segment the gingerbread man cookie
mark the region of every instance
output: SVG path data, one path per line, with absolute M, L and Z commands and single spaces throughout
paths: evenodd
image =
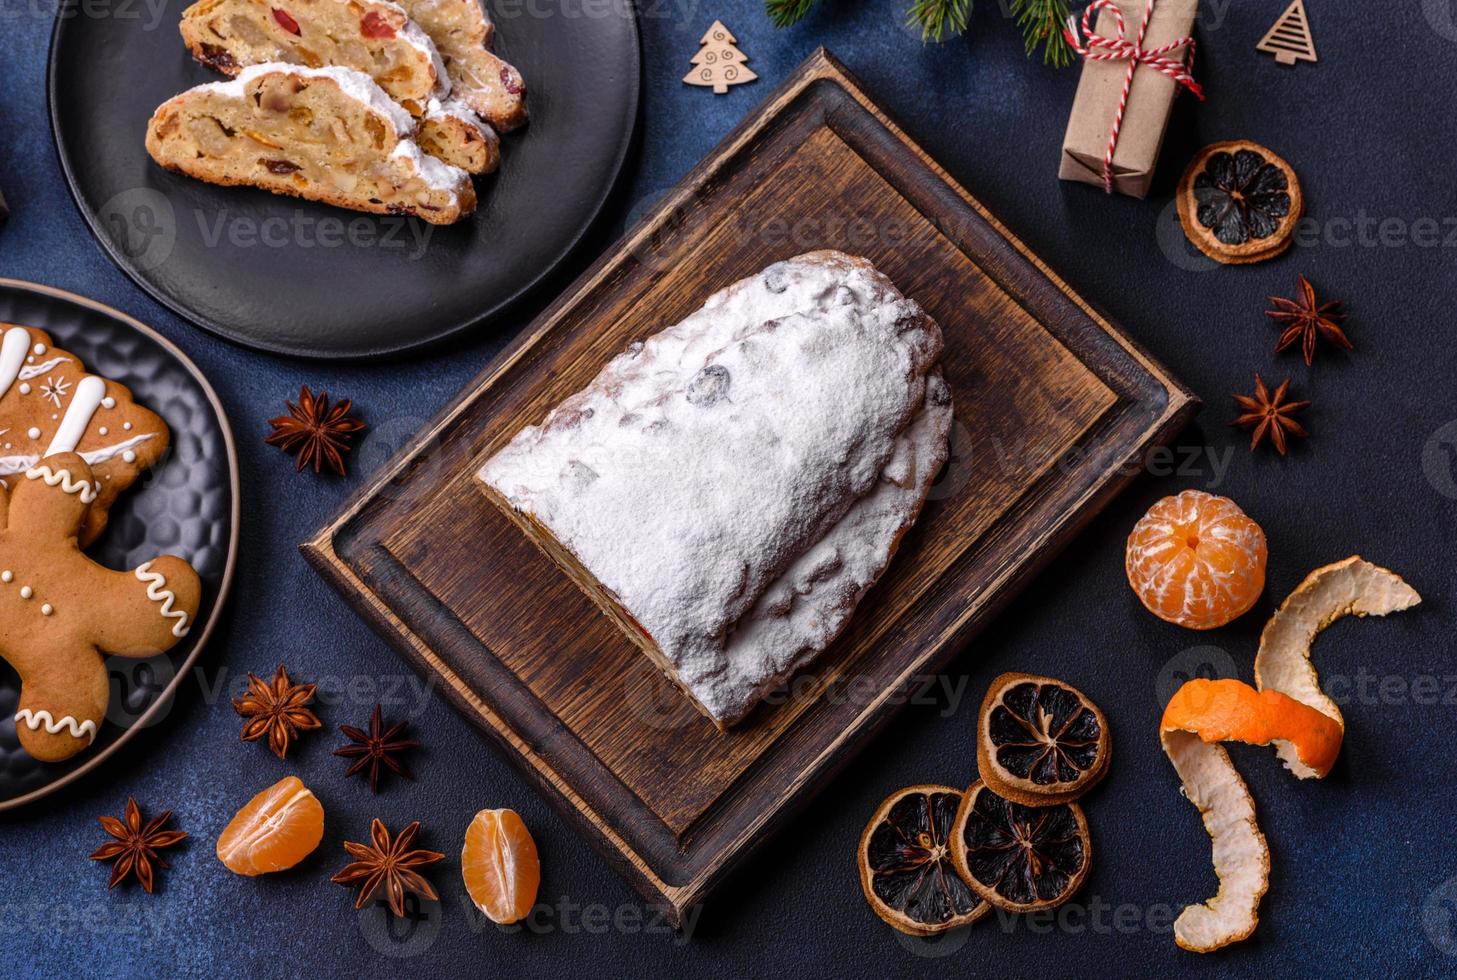
M 10 490 L 0 489 L 0 655 L 16 669 L 21 679 L 20 704 L 15 721 L 21 747 L 40 761 L 62 761 L 87 748 L 96 737 L 107 707 L 109 687 L 103 655 L 143 658 L 167 651 L 187 635 L 200 604 L 201 582 L 190 564 L 177 557 L 163 556 L 121 573 L 96 564 L 82 552 L 77 537 L 100 493 L 93 471 L 79 454 L 66 453 L 48 457 L 10 481 Z
M 92 469 L 98 490 L 81 533 L 81 544 L 90 545 L 104 530 L 111 505 L 118 495 L 165 455 L 171 437 L 161 417 L 133 403 L 131 392 L 119 383 L 88 374 L 77 356 L 51 346 L 51 337 L 39 329 L 0 323 L 0 485 L 14 490 L 15 480 L 52 453 L 78 452 Z

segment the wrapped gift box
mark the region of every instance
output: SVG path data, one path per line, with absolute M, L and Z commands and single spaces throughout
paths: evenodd
M 1084 61 L 1063 144 L 1059 178 L 1104 187 L 1104 159 L 1130 61 L 1088 59 Z M 1174 79 L 1146 65 L 1139 65 L 1135 71 L 1112 163 L 1112 190 L 1142 199 L 1148 192 L 1176 95 L 1181 87 Z M 1149 51 L 1191 35 L 1197 11 L 1197 0 L 1157 0 L 1141 48 Z M 1135 41 L 1147 7 L 1147 0 L 1115 0 L 1125 22 L 1127 41 Z M 1111 9 L 1100 9 L 1095 25 L 1096 33 L 1111 40 L 1118 37 L 1118 22 Z M 1167 57 L 1177 61 L 1186 57 L 1186 46 L 1168 52 Z

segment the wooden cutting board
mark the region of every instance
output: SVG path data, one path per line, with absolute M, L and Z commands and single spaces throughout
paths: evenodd
M 835 59 L 818 51 L 612 250 L 557 300 L 303 550 L 349 602 L 494 739 L 627 876 L 675 919 L 821 785 L 1133 476 L 1145 451 L 1172 436 L 1197 408 L 1190 393 L 1064 284 L 889 121 Z M 620 350 L 693 312 L 712 292 L 783 258 L 822 247 L 865 255 L 936 318 L 945 333 L 944 369 L 957 406 L 951 460 L 887 572 L 857 610 L 847 632 L 800 678 L 727 735 L 720 734 L 473 485 L 472 475 L 486 456 L 588 381 Z

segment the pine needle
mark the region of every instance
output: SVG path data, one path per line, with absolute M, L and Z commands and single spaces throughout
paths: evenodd
M 907 14 L 907 25 L 921 27 L 923 42 L 932 40 L 940 42 L 948 31 L 953 34 L 961 34 L 966 30 L 971 0 L 915 0 Z
M 1030 56 L 1040 43 L 1043 47 L 1043 63 L 1060 68 L 1072 63 L 1074 53 L 1063 32 L 1069 15 L 1069 0 L 1010 0 L 1010 12 L 1017 17 L 1017 23 L 1024 33 L 1026 54 Z
M 767 14 L 776 27 L 781 28 L 791 26 L 803 18 L 813 9 L 818 0 L 765 0 L 765 6 Z

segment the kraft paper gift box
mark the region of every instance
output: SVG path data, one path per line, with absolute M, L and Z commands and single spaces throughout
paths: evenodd
M 1130 61 L 1126 60 L 1096 60 L 1089 58 L 1084 61 L 1063 144 L 1059 178 L 1104 187 L 1104 159 Z M 1147 195 L 1175 99 L 1182 87 L 1170 77 L 1142 63 L 1135 70 L 1112 164 L 1113 191 L 1141 199 Z M 1157 0 L 1141 47 L 1148 51 L 1192 35 L 1198 0 Z M 1127 41 L 1135 41 L 1147 7 L 1147 0 L 1115 0 L 1124 18 Z M 1111 10 L 1103 9 L 1097 14 L 1095 32 L 1111 40 L 1118 37 L 1117 21 Z M 1179 62 L 1187 56 L 1187 46 L 1170 51 L 1166 56 Z

